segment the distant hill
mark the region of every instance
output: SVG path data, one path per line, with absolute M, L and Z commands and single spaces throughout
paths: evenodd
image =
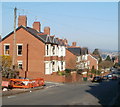
M 114 50 L 104 49 L 99 49 L 100 53 L 103 52 L 118 52 L 118 50 Z M 89 49 L 91 53 L 92 51 L 93 53 L 94 49 Z M 119 50 L 119 52 L 120 52 L 120 51 Z

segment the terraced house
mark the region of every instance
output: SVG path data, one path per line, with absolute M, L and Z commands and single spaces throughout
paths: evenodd
M 65 69 L 75 69 L 76 67 L 79 69 L 91 69 L 93 65 L 95 69 L 98 69 L 98 64 L 97 60 L 88 53 L 88 49 L 86 48 L 81 48 L 77 46 L 76 47 L 76 42 L 73 42 L 72 46 L 70 46 L 68 45 L 68 41 L 65 39 L 61 39 L 54 36 L 56 35 L 51 35 L 50 32 L 50 27 L 44 27 L 44 31 L 42 33 L 41 30 L 41 26 L 40 22 L 34 22 L 32 28 L 27 26 L 27 17 L 25 16 L 19 16 L 18 19 L 18 26 L 16 29 L 16 33 L 13 32 L 15 31 L 10 32 L 8 35 L 3 38 L 1 42 L 2 46 L 2 55 L 7 55 L 11 56 L 14 63 L 18 68 L 20 72 L 20 77 L 34 78 L 38 78 L 42 77 L 46 80 L 51 81 L 56 81 L 63 82 L 67 80 L 64 78 L 57 75 L 56 76 L 56 72 L 61 71 L 65 71 Z M 14 38 L 15 36 L 15 40 L 14 42 Z M 70 77 L 72 81 L 73 79 Z M 16 36 L 13 35 L 16 34 Z M 70 79 L 67 79 L 69 81 Z M 14 57 L 14 61 L 13 59 Z
M 45 32 L 41 32 L 41 26 L 40 22 L 34 22 L 32 28 L 27 26 L 27 17 L 25 16 L 19 16 L 18 19 L 18 26 L 16 30 L 16 49 L 15 54 L 13 52 L 13 44 L 14 31 L 11 32 L 6 36 L 2 39 L 2 55 L 9 55 L 13 57 L 13 53 L 15 55 L 15 61 L 15 65 L 17 65 L 20 71 L 20 75 L 21 77 L 36 78 L 42 77 L 42 76 L 51 74 L 58 71 L 64 71 L 65 69 L 65 61 L 66 51 L 64 42 L 62 41 L 65 41 L 58 38 L 57 39 L 54 35 L 50 35 L 50 28 L 45 26 L 44 31 Z
M 71 69 L 81 69 L 82 70 L 87 69 L 91 70 L 94 65 L 94 69 L 98 70 L 98 60 L 93 56 L 92 56 L 88 50 L 88 48 L 82 48 L 78 46 L 76 46 L 76 42 L 74 42 L 73 41 L 72 46 L 67 46 L 66 53 L 67 54 L 66 59 L 66 68 Z

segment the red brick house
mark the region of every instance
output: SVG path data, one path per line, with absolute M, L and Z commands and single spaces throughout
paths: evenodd
M 88 53 L 88 49 L 87 48 L 83 48 L 76 46 L 76 43 L 74 42 L 73 41 L 72 46 L 67 46 L 66 53 L 66 68 L 69 69 L 92 69 L 93 65 L 94 67 L 94 68 L 98 70 L 98 60 L 90 54 Z
M 64 71 L 65 69 L 65 62 L 66 50 L 64 45 L 62 41 L 61 41 L 57 38 L 55 36 L 51 36 L 50 33 L 50 28 L 45 26 L 44 31 L 45 32 L 41 32 L 41 26 L 40 22 L 34 22 L 32 28 L 27 26 L 27 17 L 25 16 L 19 16 L 18 21 L 18 26 L 16 30 L 16 44 L 15 61 L 15 65 L 17 65 L 20 70 L 20 75 L 21 77 L 25 77 L 25 75 L 29 78 L 38 78 L 47 75 L 49 75 L 55 72 L 60 71 Z M 3 38 L 1 42 L 2 46 L 2 55 L 9 55 L 13 57 L 13 41 L 14 31 L 13 31 Z

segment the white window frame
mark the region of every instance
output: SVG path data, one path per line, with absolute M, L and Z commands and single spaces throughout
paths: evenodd
M 18 62 L 18 69 L 23 69 L 23 62 L 24 61 L 20 60 L 16 62 Z M 19 64 L 22 64 L 22 68 L 19 67 Z
M 52 55 L 55 56 L 56 54 L 56 46 L 54 44 L 52 47 Z
M 45 75 L 49 75 L 53 73 L 52 72 L 51 67 L 52 69 L 51 61 L 45 61 L 45 71 Z M 46 67 L 47 63 L 48 65 L 48 67 Z M 49 71 L 46 71 L 47 70 Z
M 88 61 L 88 65 L 90 65 L 90 61 Z
M 77 58 L 76 62 L 80 62 L 80 56 L 77 56 Z
M 45 47 L 45 53 L 46 51 L 45 56 L 49 56 L 49 44 L 46 44 Z M 47 47 L 48 47 L 48 48 L 47 49 Z M 47 55 L 47 53 L 48 53 L 48 54 Z
M 4 44 L 4 55 L 9 55 L 10 53 L 10 44 L 6 44 Z M 8 45 L 9 47 L 9 54 L 6 54 L 6 46 Z
M 23 44 L 17 44 L 17 56 L 22 56 L 23 52 Z M 22 54 L 20 54 L 22 55 L 18 54 L 18 46 L 22 46 Z

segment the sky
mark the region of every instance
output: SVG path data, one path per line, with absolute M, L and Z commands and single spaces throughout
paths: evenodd
M 94 49 L 96 48 L 101 49 L 114 50 L 118 50 L 118 3 L 116 2 L 2 2 L 1 6 L 2 4 L 2 16 L 0 19 L 2 18 L 2 31 L 0 31 L 0 34 L 4 37 L 12 31 L 13 31 L 14 21 L 14 7 L 18 8 L 17 9 L 17 19 L 19 15 L 26 15 L 27 17 L 27 22 L 29 27 L 32 27 L 33 22 L 36 21 L 40 21 L 41 25 L 41 30 L 42 32 L 45 26 L 49 26 L 51 29 L 51 35 L 55 35 L 55 36 L 63 39 L 67 39 L 70 45 L 71 45 L 72 42 L 77 42 L 77 45 L 83 47 L 87 47 L 90 49 Z

